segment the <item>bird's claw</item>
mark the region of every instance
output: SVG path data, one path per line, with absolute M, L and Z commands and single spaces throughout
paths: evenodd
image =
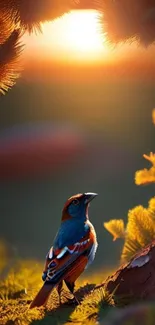
M 68 304 L 70 304 L 79 305 L 80 303 L 76 297 L 70 298 L 67 297 Z

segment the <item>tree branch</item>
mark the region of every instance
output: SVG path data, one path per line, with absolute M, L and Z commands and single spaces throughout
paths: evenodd
M 20 31 L 18 30 L 14 30 L 9 37 L 4 43 L 0 45 L 0 93 L 3 94 L 10 88 L 14 85 L 16 78 L 18 78 L 20 73 L 21 67 L 19 63 L 19 56 L 22 50 L 22 46 L 19 41 L 20 37 Z

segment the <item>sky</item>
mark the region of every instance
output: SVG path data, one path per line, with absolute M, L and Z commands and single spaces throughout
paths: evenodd
M 134 171 L 149 166 L 142 158 L 143 153 L 148 153 L 154 150 L 154 128 L 151 121 L 151 113 L 155 105 L 154 79 L 155 75 L 154 47 L 142 48 L 136 44 L 127 44 L 116 47 L 109 46 L 98 30 L 95 19 L 97 12 L 87 12 L 88 20 L 94 28 L 90 36 L 90 30 L 83 31 L 84 26 L 77 31 L 76 21 L 78 13 L 74 13 L 67 21 L 65 17 L 43 27 L 44 33 L 40 35 L 23 36 L 26 46 L 23 55 L 23 71 L 16 85 L 8 94 L 0 99 L 0 196 L 2 200 L 0 207 L 1 222 L 0 229 L 0 236 L 5 238 L 11 246 L 14 253 L 21 257 L 31 257 L 43 260 L 59 226 L 62 208 L 65 201 L 69 196 L 79 192 L 96 192 L 100 195 L 92 203 L 90 210 L 90 217 L 95 226 L 99 243 L 99 247 L 94 268 L 104 268 L 119 262 L 120 253 L 122 242 L 113 243 L 110 235 L 103 229 L 103 222 L 113 218 L 123 218 L 126 222 L 128 210 L 138 204 L 146 205 L 150 197 L 154 195 L 152 186 L 139 187 L 134 184 Z M 97 36 L 91 38 L 92 34 Z
M 41 80 L 43 75 L 45 80 L 52 82 L 72 80 L 76 83 L 80 82 L 81 78 L 90 83 L 94 80 L 103 80 L 103 75 L 108 80 L 120 77 L 128 79 L 131 78 L 147 81 L 153 81 L 155 77 L 155 62 L 154 58 L 155 52 L 155 48 L 153 45 L 148 47 L 141 46 L 134 40 L 115 45 L 110 43 L 101 23 L 100 18 L 100 14 L 94 10 L 76 10 L 57 19 L 52 22 L 49 22 L 42 25 L 42 33 L 33 34 L 24 36 L 23 41 L 25 44 L 25 49 L 22 62 L 24 71 L 22 77 L 27 80 Z
M 24 42 L 26 43 L 25 56 L 28 57 L 34 57 L 36 58 L 41 57 L 49 61 L 67 62 L 89 64 L 96 65 L 107 62 L 119 61 L 129 56 L 147 55 L 149 58 L 153 58 L 154 48 L 152 47 L 146 49 L 139 46 L 136 41 L 131 40 L 125 43 L 121 43 L 116 45 L 110 43 L 104 29 L 100 18 L 101 14 L 95 10 L 74 10 L 60 18 L 55 19 L 53 22 L 49 22 L 42 24 L 42 34 L 24 35 Z
M 30 52 L 29 49 L 34 49 L 35 54 L 37 50 L 39 56 L 43 56 L 49 59 L 50 55 L 53 60 L 60 61 L 66 60 L 77 61 L 84 61 L 85 63 L 88 61 L 97 62 L 98 60 L 102 60 L 103 55 L 107 58 L 109 51 L 105 43 L 106 38 L 102 33 L 99 18 L 100 16 L 98 12 L 94 10 L 76 10 L 57 19 L 55 21 L 46 23 L 42 25 L 42 35 L 36 36 L 26 37 L 27 49 L 27 56 Z

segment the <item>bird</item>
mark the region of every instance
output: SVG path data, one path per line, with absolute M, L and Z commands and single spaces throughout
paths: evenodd
M 76 304 L 80 304 L 74 292 L 75 282 L 81 274 L 94 260 L 96 252 L 98 246 L 96 234 L 94 227 L 89 219 L 88 210 L 90 203 L 98 194 L 90 192 L 82 193 L 71 196 L 66 202 L 62 211 L 61 223 L 58 231 L 54 239 L 53 245 L 46 256 L 44 268 L 42 275 L 42 279 L 44 283 L 37 295 L 31 303 L 29 308 L 45 306 L 53 289 L 57 289 L 60 305 L 61 303 L 61 293 L 64 280 L 69 292 L 73 295 L 73 299 Z

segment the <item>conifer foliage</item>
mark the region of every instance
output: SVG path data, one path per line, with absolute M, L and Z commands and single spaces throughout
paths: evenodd
M 145 47 L 155 42 L 155 0 L 74 0 L 0 0 L 0 93 L 4 94 L 9 88 L 13 86 L 21 68 L 19 59 L 18 62 L 17 60 L 21 51 L 20 42 L 20 37 L 22 33 L 26 31 L 30 33 L 34 31 L 41 31 L 41 23 L 53 20 L 59 17 L 73 9 L 96 9 L 101 13 L 100 18 L 101 26 L 103 33 L 107 35 L 107 40 L 115 44 L 129 40 L 131 41 L 136 40 Z M 8 46 L 5 58 L 4 60 L 3 50 L 10 41 L 10 46 Z
M 103 14 L 101 18 L 103 26 L 104 31 L 106 32 L 109 39 L 111 43 L 117 43 L 121 41 L 132 40 L 136 40 L 144 46 L 147 46 L 155 42 L 155 0 L 98 0 L 94 0 L 99 9 Z
M 121 261 L 124 262 L 129 261 L 133 255 L 148 244 L 155 239 L 155 196 L 149 202 L 147 209 L 140 205 L 128 211 L 128 219 L 127 224 L 125 228 L 123 226 L 125 221 L 121 220 L 113 220 L 104 223 L 104 227 L 114 236 L 114 240 L 117 238 L 123 238 L 125 241 L 121 256 Z
M 18 78 L 21 68 L 19 60 L 19 56 L 21 52 L 22 48 L 22 46 L 19 41 L 20 34 L 20 30 L 18 29 L 19 30 L 14 30 L 10 35 L 4 42 L 4 43 L 0 45 L 0 93 L 5 94 L 6 91 L 14 85 L 16 78 Z
M 78 0 L 11 0 L 0 0 L 0 94 L 5 94 L 7 90 L 13 86 L 15 82 L 18 77 L 21 70 L 21 60 L 19 60 L 20 55 L 23 47 L 21 44 L 21 37 L 25 31 L 30 33 L 41 31 L 41 23 L 55 19 L 70 11 L 72 9 L 76 7 Z
M 155 154 L 151 152 L 149 155 L 144 154 L 143 157 L 150 162 L 152 166 L 151 167 L 150 169 L 146 169 L 146 168 L 142 170 L 136 172 L 135 177 L 135 183 L 138 185 L 143 185 L 153 183 L 155 183 Z
M 155 238 L 155 197 L 152 197 L 148 203 L 147 209 L 140 205 L 128 211 L 128 218 L 126 227 L 124 227 L 124 221 L 120 219 L 121 220 L 112 220 L 104 223 L 104 227 L 114 236 L 114 240 L 118 238 L 123 238 L 125 242 L 123 248 L 121 258 L 121 262 L 126 262 L 130 260 L 133 255 L 139 251 L 139 250 L 152 242 Z M 149 155 L 144 155 L 144 158 L 149 161 L 152 165 L 150 169 L 145 169 L 135 172 L 135 181 L 136 185 L 144 185 L 148 184 L 155 183 L 155 154 L 151 152 Z M 153 119 L 153 123 L 155 124 L 154 117 L 155 112 L 154 109 L 152 115 Z

